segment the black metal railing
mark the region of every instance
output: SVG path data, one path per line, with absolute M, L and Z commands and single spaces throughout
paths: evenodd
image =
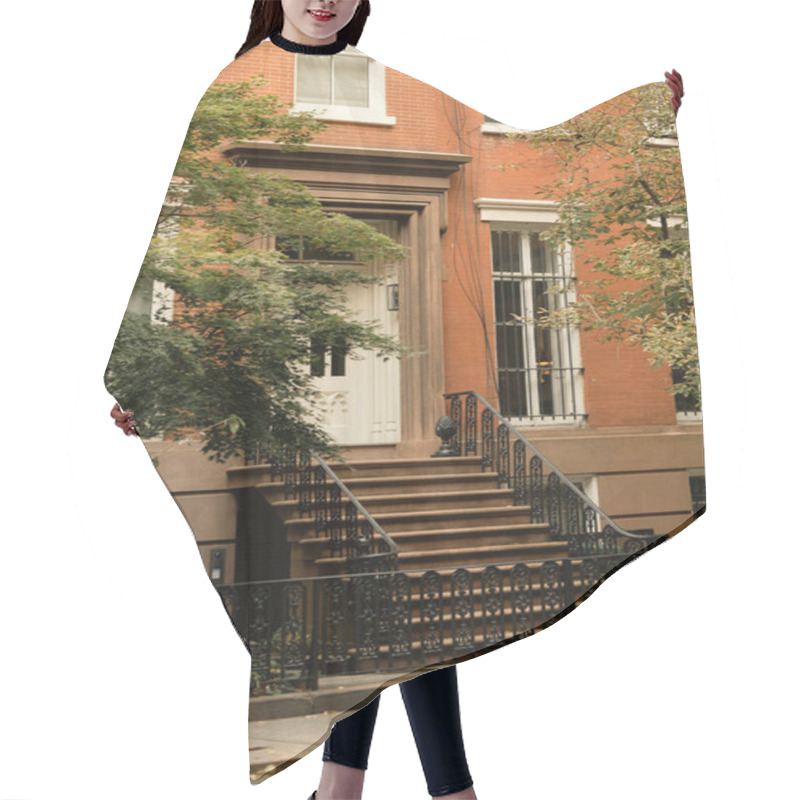
M 542 629 L 571 607 L 630 556 L 613 554 L 580 558 L 476 565 L 454 569 L 391 571 L 224 585 L 216 587 L 230 616 L 252 656 L 252 694 L 257 695 L 316 689 L 321 675 L 391 671 L 433 665 Z
M 347 558 L 347 572 L 387 572 L 397 568 L 398 546 L 369 513 L 324 460 L 315 452 L 285 445 L 273 450 L 259 448 L 245 457 L 245 465 L 269 465 L 271 482 L 283 482 L 285 499 L 297 499 L 300 518 L 313 517 L 316 535 L 328 539 L 330 556 Z
M 660 537 L 633 534 L 623 530 L 557 468 L 516 428 L 475 391 L 466 391 L 443 395 L 449 403 L 448 414 L 455 423 L 455 432 L 448 443 L 455 456 L 480 456 L 482 469 L 498 472 L 498 487 L 512 488 L 514 505 L 530 505 L 532 522 L 549 524 L 551 540 L 568 542 L 570 554 L 575 556 L 639 552 Z M 478 404 L 483 406 L 478 422 Z

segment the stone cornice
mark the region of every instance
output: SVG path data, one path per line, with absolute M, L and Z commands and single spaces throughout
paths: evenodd
M 282 152 L 278 143 L 261 141 L 242 141 L 221 150 L 224 155 L 247 166 L 259 168 L 294 169 L 429 177 L 438 178 L 447 178 L 472 159 L 470 155 L 458 153 L 435 153 L 420 151 L 381 149 L 318 144 L 309 144 L 302 150 L 291 152 Z

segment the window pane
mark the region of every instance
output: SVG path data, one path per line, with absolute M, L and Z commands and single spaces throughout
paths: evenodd
M 491 233 L 491 243 L 493 271 L 520 272 L 520 264 L 521 234 L 517 231 L 493 231 Z
M 698 399 L 693 397 L 687 397 L 686 395 L 676 394 L 674 397 L 677 413 L 697 413 L 701 412 L 701 405 Z M 685 380 L 686 374 L 685 370 L 681 368 L 672 368 L 671 373 L 673 384 L 677 384 L 681 383 Z
M 343 56 L 334 60 L 334 104 L 338 106 L 369 107 L 368 57 Z
M 508 280 L 497 280 L 494 282 L 495 288 L 495 320 L 497 324 L 510 322 L 514 322 L 511 316 L 512 314 L 521 315 L 521 285 L 519 281 L 514 279 Z
M 556 250 L 551 247 L 547 242 L 540 238 L 540 234 L 535 232 L 530 234 L 529 238 L 530 246 L 531 267 L 533 274 L 544 274 L 550 276 L 555 280 L 557 279 L 563 282 L 565 278 L 564 273 L 564 265 L 558 257 Z
M 521 314 L 521 303 L 522 283 L 518 280 L 494 280 L 495 298 L 495 326 L 500 406 L 501 414 L 513 417 L 523 417 L 528 415 L 527 392 L 526 388 L 527 378 L 524 338 L 525 328 L 523 323 L 515 322 L 511 319 L 511 314 Z
M 523 369 L 525 364 L 522 336 L 523 330 L 521 326 L 498 326 L 496 331 L 497 351 L 498 368 L 502 370 L 514 368 Z
M 326 348 L 323 342 L 315 337 L 311 337 L 310 350 L 310 374 L 314 377 L 321 377 L 325 375 L 325 356 Z
M 300 236 L 278 236 L 275 240 L 275 249 L 285 255 L 290 259 L 300 259 L 302 256 L 302 244 Z
M 314 103 L 330 105 L 332 101 L 331 94 L 331 56 L 326 56 L 302 54 L 297 54 L 296 68 L 297 72 L 297 102 Z
M 345 376 L 345 371 L 347 347 L 341 339 L 331 346 L 331 376 Z
M 549 254 L 544 241 L 539 238 L 539 234 L 534 232 L 529 235 L 531 263 L 531 268 L 533 273 L 543 273 L 552 272 L 552 267 L 548 262 L 548 256 Z
M 329 245 L 321 244 L 317 244 L 312 240 L 305 239 L 304 244 L 303 257 L 308 260 L 325 261 L 329 262 L 338 261 L 342 261 L 349 262 L 356 261 L 356 257 L 354 253 L 350 251 L 341 251 L 335 250 Z
M 526 375 L 524 371 L 500 371 L 499 376 L 499 386 L 500 414 L 506 417 L 527 417 L 529 413 L 527 402 L 525 383 L 526 383 Z

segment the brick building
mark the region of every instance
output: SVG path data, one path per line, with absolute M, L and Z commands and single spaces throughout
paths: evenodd
M 326 424 L 355 460 L 428 458 L 440 445 L 433 426 L 446 409 L 444 393 L 471 391 L 478 392 L 625 530 L 666 534 L 682 524 L 704 503 L 702 425 L 699 410 L 679 408 L 669 391 L 671 371 L 652 367 L 643 352 L 627 345 L 599 343 L 597 337 L 571 329 L 554 330 L 519 321 L 514 315 L 535 317 L 538 306 L 566 301 L 591 271 L 568 251 L 556 255 L 539 236 L 556 218 L 555 204 L 537 197 L 537 189 L 554 177 L 553 166 L 532 156 L 531 146 L 504 136 L 509 129 L 426 84 L 381 65 L 354 48 L 325 57 L 291 53 L 265 42 L 226 67 L 215 82 L 240 81 L 262 73 L 268 82 L 259 89 L 297 110 L 314 110 L 328 125 L 302 152 L 285 153 L 273 142 L 237 142 L 223 148 L 223 156 L 245 159 L 247 168 L 278 172 L 305 184 L 327 209 L 360 218 L 405 245 L 409 256 L 377 287 L 352 291 L 350 304 L 419 352 L 415 357 L 390 361 L 341 359 L 334 351 L 319 353 L 316 376 L 325 401 Z M 237 567 L 236 547 L 242 536 L 242 488 L 222 466 L 208 462 L 191 444 L 175 448 L 156 440 L 146 442 L 153 456 L 160 454 L 159 471 L 192 526 L 212 579 L 225 582 L 245 579 Z M 569 290 L 562 298 L 544 293 L 553 284 Z M 530 165 L 522 170 L 503 167 L 524 161 Z M 269 510 L 261 509 L 261 520 L 269 525 Z M 263 246 L 280 248 L 280 242 L 264 241 Z

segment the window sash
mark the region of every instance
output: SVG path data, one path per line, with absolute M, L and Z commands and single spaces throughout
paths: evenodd
M 296 69 L 296 102 L 336 107 L 359 108 L 369 108 L 371 95 L 369 58 L 359 54 L 339 54 L 327 56 L 313 56 L 306 54 L 297 54 Z

